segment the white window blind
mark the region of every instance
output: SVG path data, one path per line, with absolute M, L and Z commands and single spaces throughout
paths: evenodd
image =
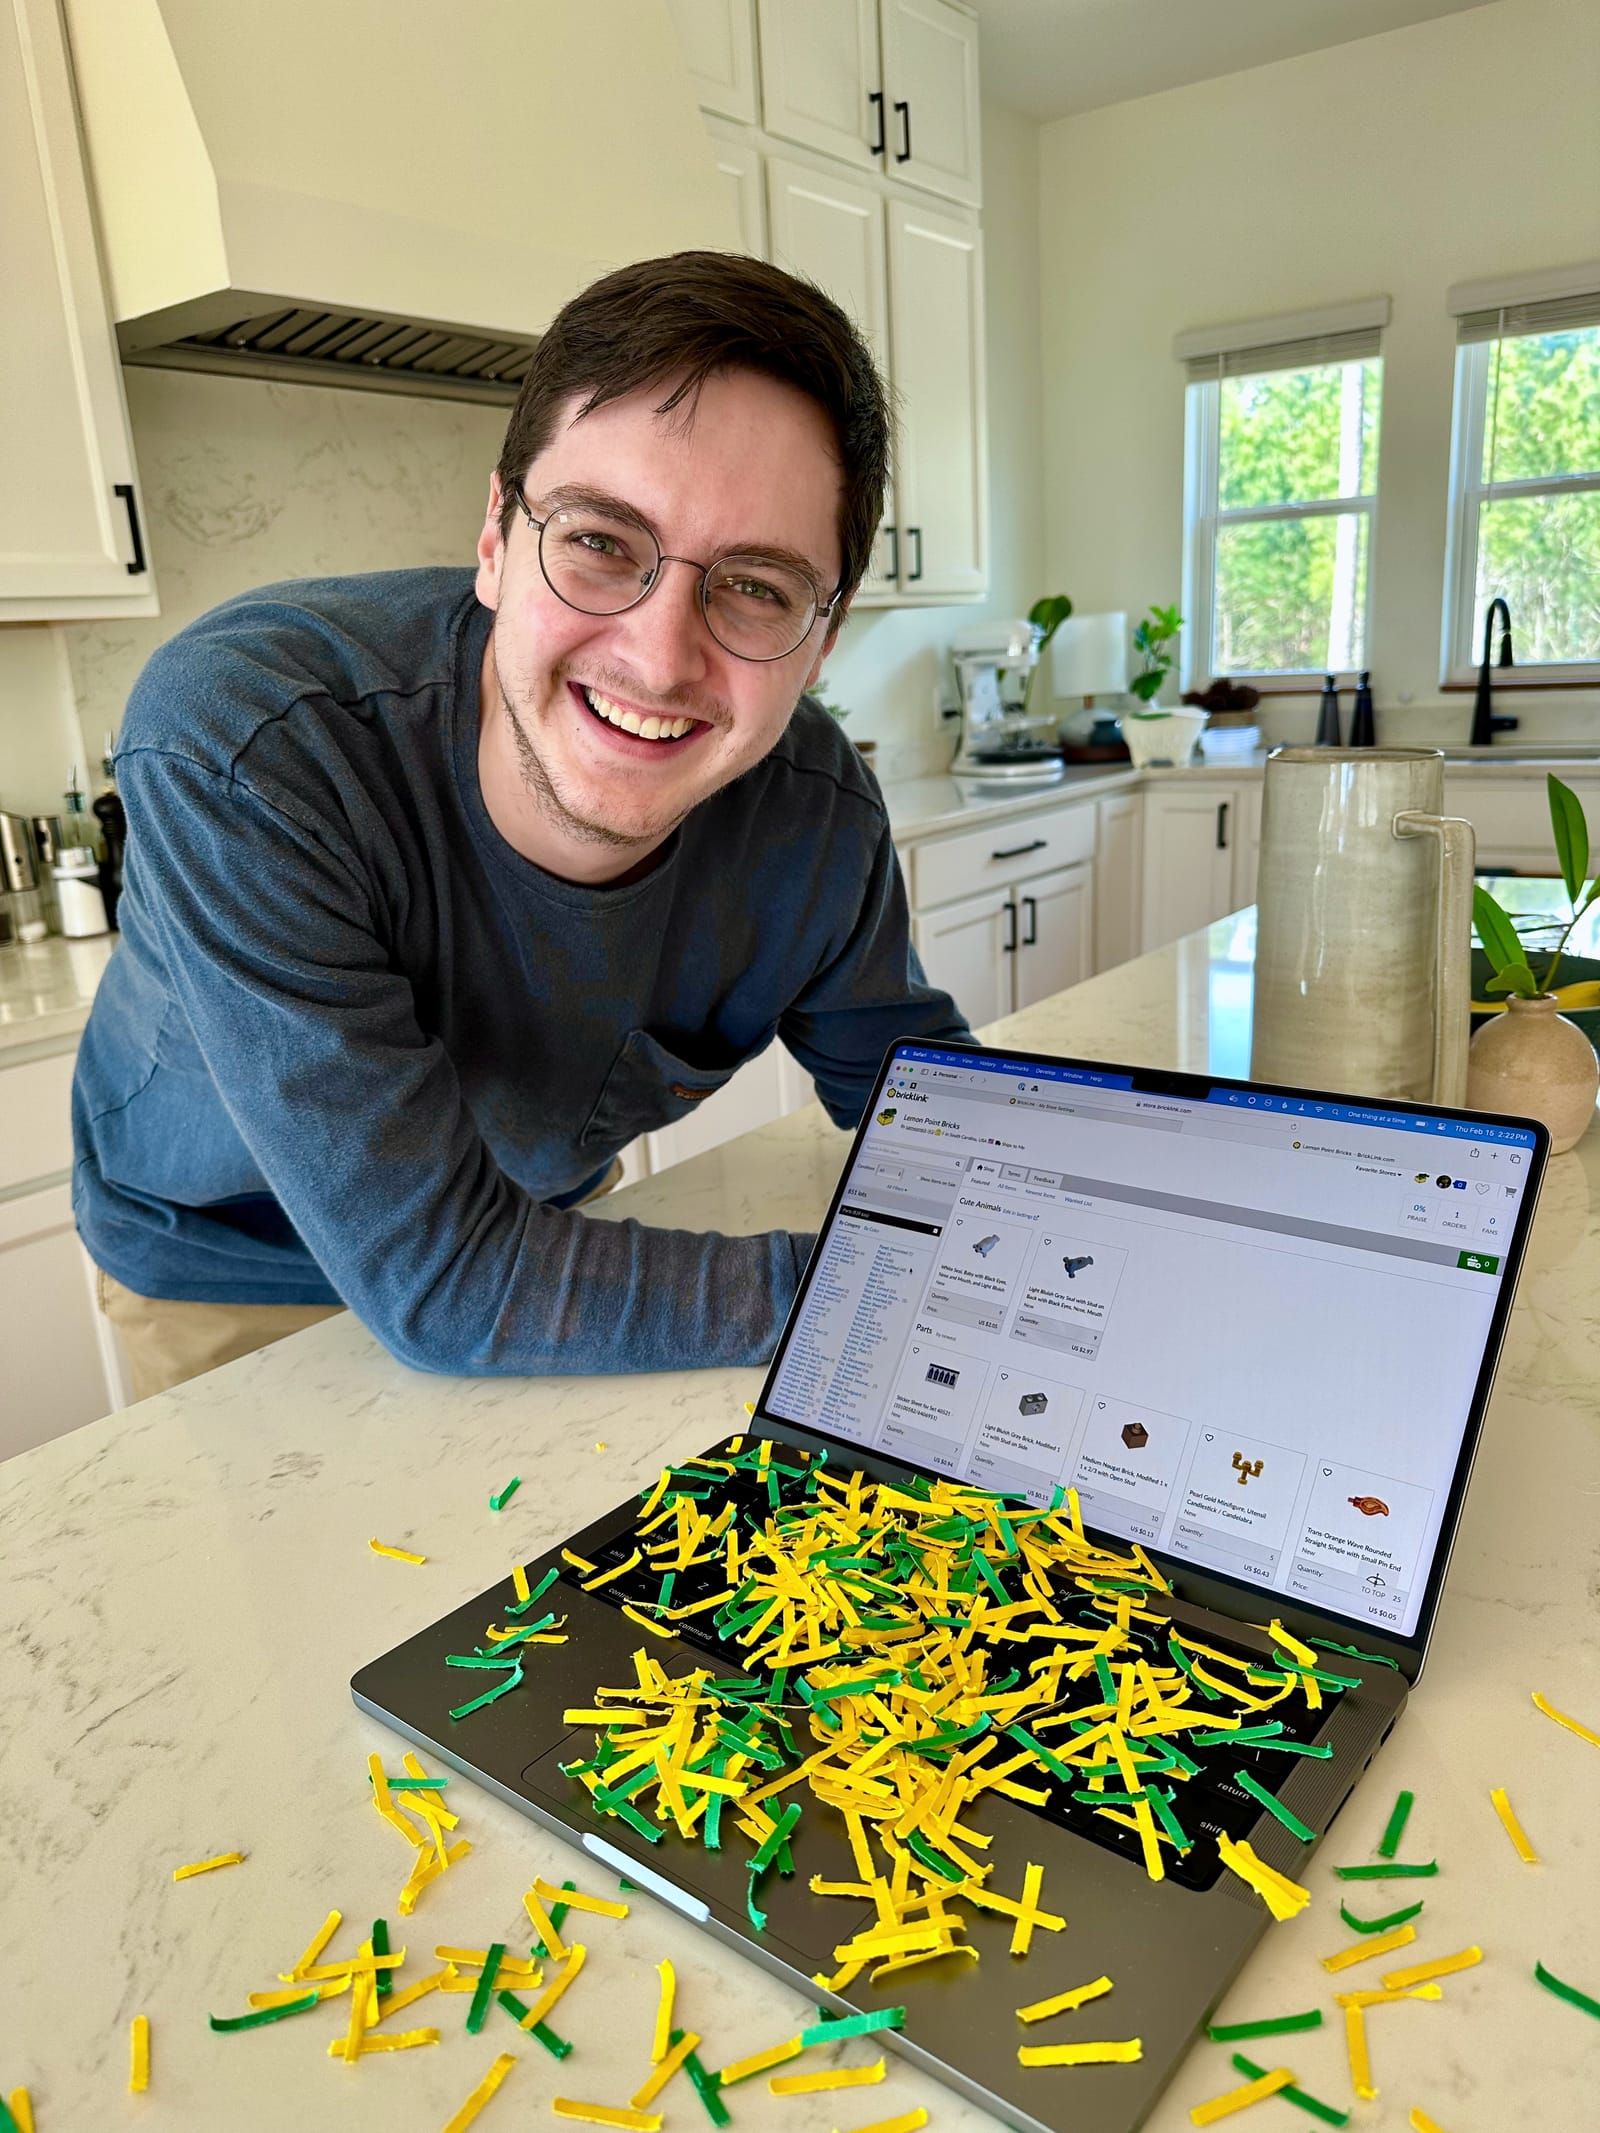
M 1188 357 L 1184 364 L 1186 382 L 1193 384 L 1233 377 L 1299 370 L 1322 365 L 1364 360 L 1381 353 L 1381 328 L 1374 327 L 1252 346 L 1221 350 Z

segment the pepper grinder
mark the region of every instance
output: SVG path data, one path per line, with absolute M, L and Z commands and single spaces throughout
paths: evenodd
M 1375 746 L 1375 726 L 1373 697 L 1370 682 L 1370 671 L 1362 670 L 1354 704 L 1350 742 L 1351 748 L 1371 748 Z
M 1339 694 L 1333 674 L 1327 674 L 1320 700 L 1319 717 L 1315 738 L 1315 746 L 1338 748 L 1341 744 Z

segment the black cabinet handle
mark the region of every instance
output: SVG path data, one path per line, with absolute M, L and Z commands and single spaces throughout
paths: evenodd
M 1228 848 L 1227 829 L 1227 818 L 1230 804 L 1225 801 L 1217 805 L 1216 848 L 1223 851 Z
M 913 582 L 920 579 L 923 574 L 922 534 L 920 527 L 911 526 L 906 529 L 907 540 L 915 543 L 915 552 L 916 558 L 915 567 L 907 572 L 907 582 Z
M 1038 850 L 1046 848 L 1047 839 L 1040 837 L 1016 847 L 998 850 L 991 852 L 991 861 L 1002 861 L 1026 855 Z
M 1022 945 L 1027 946 L 1035 945 L 1038 939 L 1037 922 L 1037 899 L 1032 896 L 1024 896 L 1023 905 L 1027 915 L 1027 930 L 1024 936 Z
M 882 530 L 892 544 L 891 560 L 886 576 L 891 579 L 899 579 L 899 528 L 894 525 L 887 525 Z
M 869 144 L 869 152 L 876 156 L 884 155 L 886 148 L 885 113 L 884 108 L 885 100 L 884 91 L 868 92 L 868 104 L 875 107 L 877 138 Z
M 1015 902 L 1009 900 L 1005 906 L 1007 922 L 1007 937 L 1004 943 L 1004 952 L 1015 953 L 1018 947 L 1017 908 Z
M 134 489 L 131 484 L 119 483 L 114 485 L 114 494 L 123 500 L 126 508 L 134 557 L 125 567 L 130 575 L 144 574 L 147 565 Z
M 909 102 L 905 100 L 895 100 L 893 108 L 900 115 L 902 131 L 903 147 L 896 152 L 895 160 L 902 163 L 911 159 L 912 153 Z

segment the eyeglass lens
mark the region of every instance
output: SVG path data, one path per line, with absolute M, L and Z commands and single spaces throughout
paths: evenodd
M 571 607 L 591 614 L 614 614 L 633 606 L 648 593 L 662 564 L 659 546 L 649 531 L 592 511 L 559 510 L 550 516 L 540 537 L 541 566 L 553 592 Z M 707 624 L 716 640 L 735 655 L 758 661 L 782 657 L 802 643 L 815 618 L 818 605 L 813 585 L 799 573 L 765 559 L 733 555 L 722 558 L 706 572 L 702 599 Z

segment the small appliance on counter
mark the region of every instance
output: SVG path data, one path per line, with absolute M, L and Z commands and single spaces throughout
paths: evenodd
M 0 942 L 15 940 L 28 944 L 44 939 L 48 930 L 38 883 L 37 863 L 28 818 L 0 811 Z
M 952 656 L 959 688 L 962 726 L 960 748 L 951 769 L 955 777 L 1004 784 L 1057 782 L 1065 773 L 1055 738 L 1056 712 L 1030 712 L 1029 692 L 1039 661 L 1040 629 L 1025 618 L 977 624 L 958 632 L 952 642 Z
M 1081 699 L 1081 705 L 1060 723 L 1060 749 L 1065 761 L 1077 763 L 1116 763 L 1130 760 L 1117 711 L 1096 704 L 1096 697 L 1124 695 L 1128 685 L 1128 625 L 1125 611 L 1071 616 L 1057 631 L 1052 642 L 1052 676 L 1057 699 Z
M 66 845 L 50 870 L 55 892 L 60 934 L 69 940 L 105 934 L 110 930 L 105 899 L 100 885 L 101 863 L 92 848 L 81 844 Z

